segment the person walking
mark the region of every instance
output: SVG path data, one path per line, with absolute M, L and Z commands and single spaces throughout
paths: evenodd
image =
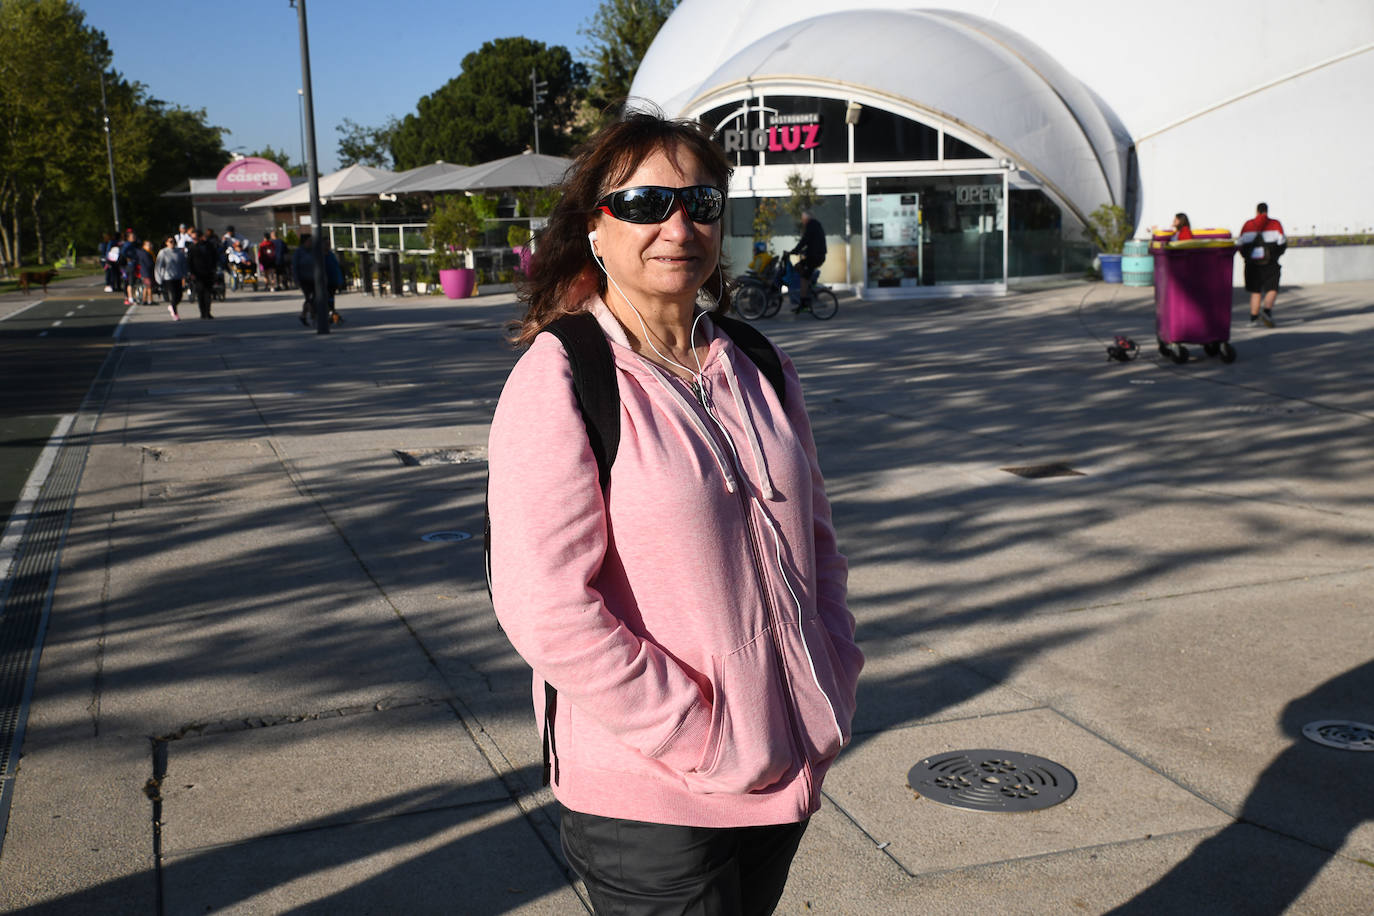
M 198 235 L 196 240 L 187 250 L 187 270 L 193 281 L 193 286 L 197 299 L 201 319 L 211 319 L 215 316 L 211 315 L 213 290 L 218 269 L 219 251 L 212 232 L 208 231 Z
M 288 288 L 290 275 L 288 253 L 288 245 L 281 239 L 277 230 L 271 230 L 270 234 L 276 273 L 276 289 L 283 290 Z
M 811 299 L 812 274 L 819 269 L 826 257 L 827 249 L 824 228 L 811 210 L 807 209 L 802 212 L 802 233 L 798 244 L 791 253 L 801 255 L 797 266 L 800 290 L 798 304 L 792 311 L 799 312 L 810 307 Z
M 276 251 L 272 241 L 270 232 L 264 232 L 262 241 L 257 244 L 257 254 L 258 268 L 268 291 L 277 291 Z
M 104 270 L 104 292 L 115 292 L 115 285 L 118 281 L 118 272 L 115 263 L 118 256 L 118 249 L 117 244 L 108 232 L 102 232 L 98 249 L 99 257 Z
M 183 283 L 187 271 L 185 250 L 176 247 L 176 237 L 170 236 L 165 239 L 163 249 L 158 253 L 155 269 L 155 275 L 159 285 L 167 295 L 169 301 L 168 310 L 174 321 L 179 319 L 179 306 L 183 293 Z
M 1279 259 L 1286 249 L 1287 240 L 1280 222 L 1269 217 L 1267 203 L 1262 202 L 1257 205 L 1255 217 L 1245 222 L 1237 240 L 1237 245 L 1244 260 L 1244 287 L 1250 294 L 1250 322 L 1252 326 L 1259 322 L 1270 328 L 1275 327 L 1273 311 L 1277 296 L 1281 271 Z
M 155 276 L 155 257 L 151 240 L 145 240 L 134 250 L 134 257 L 137 280 L 134 291 L 137 302 L 142 305 L 151 305 L 153 301 L 153 295 Z
M 846 599 L 847 563 L 839 551 L 799 378 L 791 360 L 750 327 L 726 317 L 731 302 L 720 264 L 723 207 L 731 168 L 704 125 L 635 112 L 603 129 L 578 152 L 539 244 L 535 270 L 520 286 L 527 308 L 517 334 L 527 349 L 511 372 L 495 410 L 489 441 L 490 582 L 494 611 L 513 646 L 533 669 L 536 716 L 544 725 L 548 780 L 560 807 L 562 847 L 599 913 L 771 914 L 810 816 L 820 808 L 822 778 L 848 741 L 862 659 Z M 569 346 L 562 341 L 571 321 L 605 352 L 605 364 L 578 377 L 610 373 L 619 445 L 604 479 L 581 408 Z
M 314 298 L 315 292 L 314 261 L 312 251 L 312 235 L 307 233 L 302 235 L 291 259 L 291 272 L 294 283 L 303 296 L 303 301 L 299 317 L 300 323 L 309 328 L 314 314 Z
M 131 228 L 127 228 L 124 233 L 124 237 L 119 246 L 119 254 L 117 264 L 120 271 L 122 287 L 125 294 L 124 304 L 128 306 L 134 304 L 136 289 L 137 258 L 135 253 L 140 247 L 135 230 Z

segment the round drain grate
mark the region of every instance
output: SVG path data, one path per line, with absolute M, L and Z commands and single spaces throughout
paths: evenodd
M 1062 802 L 1074 793 L 1077 783 L 1072 773 L 1061 765 L 1037 756 L 1004 750 L 982 749 L 952 752 L 923 759 L 908 772 L 908 785 L 920 795 L 940 804 L 987 812 L 1020 812 L 1044 809 Z
M 451 542 L 464 541 L 469 539 L 473 536 L 468 532 L 453 530 L 448 531 L 439 531 L 426 534 L 421 536 L 421 540 L 428 542 Z
M 1352 721 L 1334 720 L 1322 720 L 1307 724 L 1303 729 L 1304 736 L 1316 743 L 1326 746 L 1345 750 L 1360 751 L 1374 751 L 1374 725 Z

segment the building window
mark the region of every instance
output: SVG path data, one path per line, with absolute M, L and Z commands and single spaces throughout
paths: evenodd
M 714 132 L 714 137 L 725 149 L 727 159 L 735 168 L 760 165 L 759 138 L 755 131 L 762 130 L 761 121 L 757 107 L 757 100 L 739 100 L 711 109 L 698 118 Z
M 944 139 L 944 158 L 948 160 L 985 159 L 991 158 L 988 154 L 976 147 L 946 133 Z
M 880 161 L 936 160 L 938 147 L 938 130 L 929 126 L 880 109 L 865 106 L 860 113 L 858 123 L 854 129 L 854 162 Z
M 762 99 L 770 144 L 764 154 L 764 165 L 786 164 L 836 163 L 848 161 L 848 133 L 845 121 L 846 103 L 840 100 L 807 97 L 769 96 Z
M 839 163 L 848 161 L 848 134 L 844 118 L 846 103 L 832 99 L 791 96 L 772 96 L 731 103 L 709 110 L 700 117 L 712 130 L 730 162 L 737 167 L 767 164 L 786 164 Z
M 1008 252 L 1008 274 L 1013 277 L 1023 277 L 1081 273 L 1090 267 L 1095 249 L 1081 237 L 1081 230 L 1076 220 L 1070 219 L 1070 226 L 1066 232 L 1063 210 L 1040 189 L 1011 189 L 1010 194 Z

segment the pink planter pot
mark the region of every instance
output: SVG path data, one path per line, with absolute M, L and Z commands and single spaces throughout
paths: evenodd
M 445 295 L 450 299 L 461 299 L 471 297 L 475 288 L 475 270 L 466 268 L 440 269 L 439 274 L 440 284 Z

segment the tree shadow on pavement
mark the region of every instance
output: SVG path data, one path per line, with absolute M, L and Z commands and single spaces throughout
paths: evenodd
M 506 913 L 561 891 L 572 900 L 571 883 L 559 859 L 548 857 L 524 815 L 510 802 L 453 803 L 451 787 L 434 787 L 395 794 L 294 828 L 164 857 L 162 866 L 13 911 L 18 916 L 55 916 L 59 914 L 147 912 L 144 902 L 156 893 L 159 913 L 209 912 L 232 908 L 244 911 L 349 914 L 388 912 L 423 913 Z M 533 816 L 548 816 L 547 807 L 534 811 Z M 530 849 L 539 849 L 538 860 L 529 859 Z M 504 791 L 493 781 L 491 792 Z
M 1303 726 L 1326 719 L 1374 723 L 1374 664 L 1374 660 L 1341 674 L 1287 705 L 1279 719 L 1283 732 L 1294 741 L 1262 772 L 1234 823 L 1199 844 L 1190 855 L 1142 893 L 1110 912 L 1124 916 L 1153 916 L 1164 913 L 1199 913 L 1274 916 L 1287 912 L 1357 827 L 1374 820 L 1374 755 L 1323 746 L 1304 737 Z M 1374 864 L 1362 861 L 1360 866 L 1374 869 Z

